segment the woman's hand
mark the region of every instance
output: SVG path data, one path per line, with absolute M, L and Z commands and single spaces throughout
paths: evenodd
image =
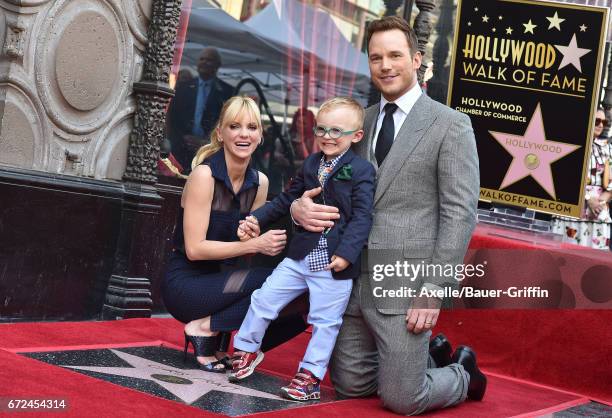
M 258 237 L 253 239 L 255 243 L 258 254 L 259 253 L 270 256 L 275 256 L 279 254 L 284 248 L 286 244 L 287 240 L 286 230 L 271 230 Z

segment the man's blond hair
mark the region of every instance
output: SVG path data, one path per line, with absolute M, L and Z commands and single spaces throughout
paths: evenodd
M 358 124 L 355 129 L 362 129 L 364 121 L 365 113 L 364 109 L 360 103 L 354 99 L 350 97 L 335 97 L 325 101 L 319 108 L 318 114 L 332 110 L 339 107 L 344 106 L 348 107 L 354 110 L 356 119 Z

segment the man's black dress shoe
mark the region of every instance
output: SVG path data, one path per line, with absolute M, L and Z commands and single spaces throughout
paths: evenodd
M 445 367 L 451 363 L 452 348 L 450 343 L 444 334 L 439 334 L 429 342 L 429 353 L 435 362 L 437 367 Z
M 468 389 L 467 396 L 470 399 L 479 401 L 483 399 L 486 390 L 487 382 L 487 378 L 478 368 L 476 362 L 476 355 L 471 348 L 464 346 L 459 346 L 456 350 L 451 359 L 452 363 L 461 364 L 470 376 L 470 381 Z

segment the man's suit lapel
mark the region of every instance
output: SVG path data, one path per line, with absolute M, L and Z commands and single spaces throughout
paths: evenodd
M 377 163 L 372 149 L 373 138 L 376 127 L 379 106 L 378 104 L 366 109 L 365 115 L 364 126 L 365 127 L 363 139 L 352 147 L 355 152 L 358 155 L 372 163 L 378 169 Z
M 430 110 L 431 104 L 431 100 L 425 93 L 421 95 L 407 116 L 396 137 L 393 144 L 382 165 L 378 170 L 377 175 L 377 185 L 375 193 L 374 203 L 375 205 L 396 177 L 409 156 L 413 151 L 425 133 L 425 129 L 432 123 L 433 117 Z

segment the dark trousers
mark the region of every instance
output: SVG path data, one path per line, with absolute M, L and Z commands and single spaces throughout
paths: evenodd
M 255 268 L 247 270 L 232 270 L 213 273 L 202 272 L 180 254 L 176 254 L 171 257 L 162 289 L 162 296 L 167 310 L 175 318 L 184 323 L 211 316 L 211 331 L 229 332 L 239 329 L 250 305 L 252 293 L 261 287 L 273 270 L 268 268 Z M 304 319 L 308 312 L 308 293 L 293 301 L 270 325 L 262 342 L 262 350 L 266 351 L 287 341 L 305 330 L 308 325 Z

